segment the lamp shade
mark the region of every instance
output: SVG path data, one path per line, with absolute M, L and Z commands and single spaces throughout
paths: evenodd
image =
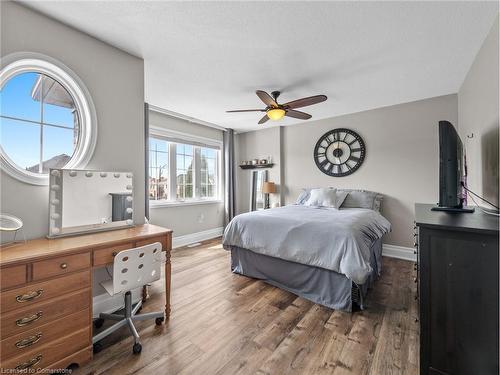
M 274 182 L 264 182 L 262 188 L 262 192 L 266 194 L 275 193 L 276 193 L 276 186 Z

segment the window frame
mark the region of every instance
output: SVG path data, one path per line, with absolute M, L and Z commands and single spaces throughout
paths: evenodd
M 97 118 L 94 104 L 87 88 L 77 75 L 70 69 L 60 62 L 50 57 L 34 53 L 14 53 L 2 58 L 0 74 L 0 90 L 12 78 L 20 74 L 32 72 L 43 74 L 55 80 L 63 86 L 73 98 L 79 119 L 79 140 L 71 158 L 64 168 L 69 169 L 80 169 L 85 168 L 94 153 L 97 137 Z M 49 175 L 29 171 L 16 164 L 8 155 L 0 144 L 0 167 L 8 174 L 18 180 L 33 185 L 49 185 Z
M 222 141 L 188 134 L 171 130 L 167 130 L 161 127 L 150 125 L 149 138 L 153 138 L 163 140 L 167 142 L 169 159 L 168 171 L 169 179 L 169 199 L 157 200 L 149 200 L 150 208 L 155 208 L 162 207 L 218 203 L 222 203 Z M 176 148 L 178 143 L 185 144 L 193 146 L 193 162 L 192 166 L 193 176 L 193 198 L 181 199 L 176 199 L 177 189 L 177 157 Z M 204 147 L 217 150 L 216 173 L 216 192 L 215 197 L 200 198 L 200 170 L 197 166 L 201 159 L 200 149 Z M 149 187 L 149 170 L 147 183 Z

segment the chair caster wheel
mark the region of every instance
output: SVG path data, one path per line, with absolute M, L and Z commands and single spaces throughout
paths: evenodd
M 155 321 L 156 325 L 162 325 L 165 319 L 164 317 L 159 317 L 158 319 L 157 317 Z
M 142 349 L 142 345 L 139 343 L 137 343 L 133 345 L 133 352 L 134 354 L 138 354 L 141 353 Z
M 93 353 L 95 354 L 100 352 L 101 350 L 102 352 L 103 346 L 100 342 L 97 342 L 93 344 Z
M 100 318 L 96 318 L 98 319 L 94 320 L 93 324 L 96 329 L 98 329 L 102 327 L 104 323 L 104 319 Z

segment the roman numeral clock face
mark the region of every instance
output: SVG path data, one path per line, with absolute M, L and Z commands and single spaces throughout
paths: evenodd
M 342 128 L 338 128 L 328 132 L 321 137 L 316 144 L 314 151 L 314 159 L 317 166 L 322 172 L 330 176 L 339 177 L 350 175 L 360 167 L 364 159 L 366 150 L 363 139 L 355 132 L 351 130 Z

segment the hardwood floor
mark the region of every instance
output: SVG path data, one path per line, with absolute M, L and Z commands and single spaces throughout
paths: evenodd
M 413 277 L 413 263 L 384 257 L 382 276 L 368 296 L 367 309 L 361 312 L 347 313 L 328 309 L 257 280 L 230 273 L 230 254 L 221 248 L 220 240 L 213 240 L 193 248 L 183 248 L 172 251 L 172 313 L 170 322 L 158 328 L 152 321 L 138 322 L 137 326 L 143 347 L 142 353 L 138 356 L 132 354 L 132 340 L 126 328 L 103 340 L 104 348 L 87 366 L 77 370 L 75 374 L 290 374 L 418 374 L 418 357 L 419 337 Z M 150 287 L 150 297 L 142 312 L 162 309 L 163 282 L 159 281 Z

